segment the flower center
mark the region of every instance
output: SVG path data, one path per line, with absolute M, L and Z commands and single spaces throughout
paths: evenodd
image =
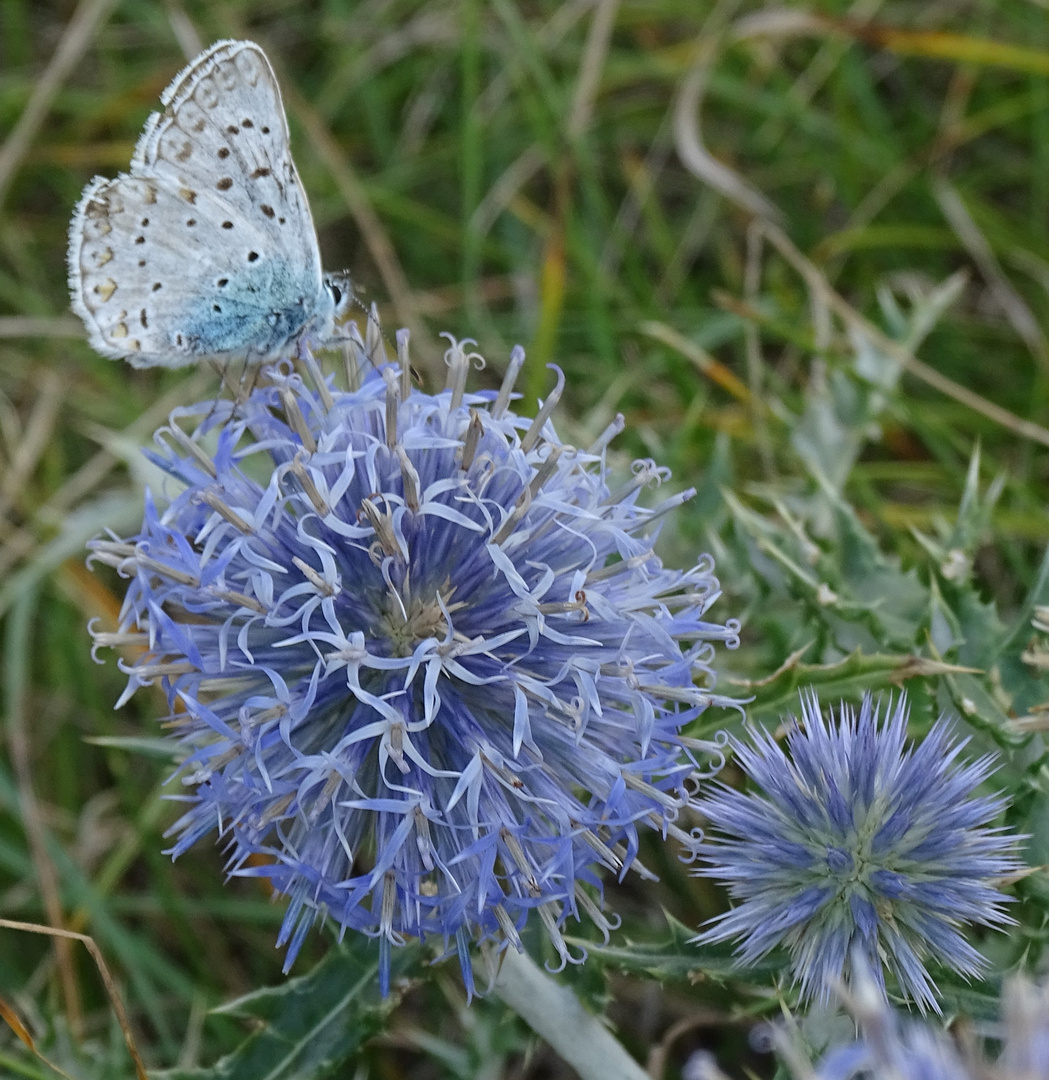
M 449 628 L 446 613 L 461 605 L 449 605 L 448 601 L 453 590 L 447 583 L 439 592 L 426 598 L 410 598 L 406 600 L 397 592 L 388 592 L 384 608 L 380 615 L 378 634 L 387 640 L 391 655 L 405 657 L 411 655 L 418 644 L 428 638 L 445 639 Z

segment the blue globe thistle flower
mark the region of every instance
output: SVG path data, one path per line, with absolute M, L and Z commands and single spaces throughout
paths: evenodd
M 1036 983 L 1020 973 L 1011 977 L 1004 983 L 1001 999 L 1001 1029 L 990 1034 L 1000 1041 L 1001 1048 L 993 1075 L 1004 1080 L 1008 1078 L 1021 1078 L 1025 1080 L 1049 1080 L 1049 978 Z
M 854 947 L 851 954 L 852 979 L 848 990 L 841 983 L 834 987 L 847 1006 L 859 1030 L 859 1037 L 833 1047 L 821 1057 L 815 1072 L 808 1068 L 799 1048 L 782 1027 L 767 1032 L 782 1059 L 789 1063 L 793 1076 L 832 1080 L 856 1080 L 862 1076 L 873 1080 L 978 1080 L 971 1053 L 964 1056 L 949 1034 L 937 1025 L 895 1012 L 888 1003 L 880 978 L 872 971 L 862 950 Z
M 981 1080 L 981 1075 L 971 1070 L 946 1032 L 919 1021 L 887 1014 L 887 1023 L 866 1029 L 864 1039 L 834 1050 L 821 1060 L 815 1072 L 796 1070 L 792 1074 L 800 1080 L 926 1080 Z
M 872 1080 L 1049 1080 L 1049 983 L 1037 984 L 1017 973 L 1005 980 L 1000 1000 L 1000 1024 L 968 1023 L 965 1028 L 967 1037 L 959 1041 L 937 1024 L 907 1016 L 892 1009 L 862 957 L 854 959 L 855 973 L 849 990 L 837 989 L 857 1024 L 858 1038 L 830 1048 L 812 1071 L 795 1039 L 781 1027 L 769 1033 L 776 1049 L 798 1079 L 815 1077 L 819 1080 L 857 1080 L 862 1077 Z
M 814 1066 L 795 1024 L 767 1025 L 753 1029 L 750 1040 L 756 1049 L 767 1052 L 772 1049 L 792 1080 L 999 1080 L 995 1074 L 973 1071 L 947 1033 L 931 1024 L 896 1014 L 882 995 L 877 1002 L 861 1007 L 853 998 L 848 1002 L 860 1029 L 860 1037 L 834 1046 Z M 683 1080 L 730 1080 L 708 1051 L 696 1051 L 687 1059 L 682 1069 Z M 1000 1080 L 1041 1080 L 1037 1075 L 1003 1074 Z
M 159 679 L 173 711 L 167 722 L 183 749 L 187 810 L 173 827 L 175 856 L 213 832 L 227 845 L 229 873 L 267 878 L 290 901 L 277 944 L 287 944 L 286 971 L 318 915 L 380 939 L 384 987 L 392 945 L 433 933 L 458 952 L 468 989 L 472 941 L 519 947 L 527 915 L 536 912 L 563 963 L 573 960 L 561 934 L 567 919 L 585 913 L 608 935 L 599 871 L 649 873 L 637 859 L 641 828 L 676 837 L 693 856 L 699 838 L 674 823 L 694 797 L 698 760 L 720 748 L 681 733 L 714 700 L 713 642 L 736 645 L 739 624 L 704 620 L 720 589 L 708 556 L 686 572 L 665 568 L 652 549 L 660 518 L 691 495 L 688 491 L 645 509 L 638 495 L 669 475 L 651 462 L 637 462 L 626 484 L 612 488 L 605 447 L 623 427 L 620 416 L 586 452 L 561 443 L 549 419 L 564 380 L 533 418 L 516 416 L 509 405 L 525 353 L 516 348 L 500 392 L 466 393 L 467 370 L 481 359 L 452 341 L 444 392 L 430 395 L 410 386 L 406 332 L 397 337 L 400 366 L 381 364 L 361 381 L 362 362 L 376 342 L 353 341 L 345 392 L 312 367 L 312 384 L 285 368 L 238 403 L 177 411 L 157 437 L 155 460 L 181 487 L 163 511 L 149 497 L 140 534 L 94 542 L 94 556 L 130 578 L 118 634 L 96 634 L 97 645 L 142 644 L 145 652 L 129 665 L 126 695 Z M 178 423 L 204 417 L 191 436 Z
M 754 732 L 751 741 L 731 740 L 736 759 L 758 791 L 747 795 L 718 783 L 698 809 L 720 833 L 700 846 L 705 865 L 697 872 L 725 883 L 737 907 L 715 918 L 697 940 L 708 943 L 737 939 L 740 962 L 751 965 L 780 945 L 789 953 L 792 975 L 804 998 L 827 1001 L 832 981 L 842 977 L 855 946 L 880 980 L 884 961 L 903 993 L 923 1008 L 939 1009 L 925 961 L 931 959 L 967 977 L 980 973 L 986 961 L 961 933 L 965 923 L 996 927 L 1013 922 L 1003 911 L 1008 898 L 999 892 L 994 881 L 1020 870 L 1016 835 L 989 825 L 1007 805 L 1004 796 L 973 793 L 994 772 L 992 755 L 964 763 L 960 756 L 966 740 L 956 741 L 947 720 L 941 717 L 922 741 L 906 749 L 907 704 L 904 694 L 883 723 L 868 692 L 857 715 L 843 703 L 836 721 L 823 719 L 815 693 L 802 697 L 802 721 L 792 719 L 784 751 L 768 732 Z
M 849 1011 L 857 1029 L 855 1037 L 830 1044 L 814 1065 L 801 1031 L 793 1018 L 754 1027 L 750 1039 L 756 1049 L 774 1052 L 794 1080 L 1049 1080 L 1049 982 L 1036 983 L 1017 973 L 1005 980 L 1000 1000 L 1000 1023 L 963 1022 L 964 1039 L 958 1040 L 938 1023 L 892 1009 L 879 980 L 871 971 L 862 952 L 853 949 L 851 985 L 836 983 L 833 989 Z M 729 1080 L 708 1052 L 698 1051 L 687 1060 L 682 1070 L 683 1080 Z

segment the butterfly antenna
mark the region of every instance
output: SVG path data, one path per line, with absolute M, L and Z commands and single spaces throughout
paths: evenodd
M 364 355 L 373 368 L 377 369 L 389 362 L 388 349 L 395 350 L 396 346 L 383 331 L 377 305 L 374 301 L 368 306 L 354 291 L 352 301 L 365 315 Z
M 387 346 L 395 349 L 402 376 L 402 397 L 407 398 L 413 382 L 417 385 L 422 385 L 422 375 L 409 360 L 408 348 L 409 332 L 405 327 L 395 333 L 395 345 L 382 330 L 379 319 L 377 305 L 373 302 L 367 310 L 367 323 L 365 341 L 366 356 L 375 368 L 388 362 Z

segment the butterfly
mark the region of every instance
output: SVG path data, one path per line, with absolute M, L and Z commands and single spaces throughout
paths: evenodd
M 287 122 L 276 77 L 263 49 L 251 41 L 223 40 L 203 52 L 176 77 L 160 98 L 165 111 L 150 115 L 126 173 L 111 179 L 96 176 L 86 187 L 72 217 L 69 239 L 69 280 L 73 310 L 84 320 L 92 346 L 104 356 L 127 360 L 133 367 L 178 367 L 206 360 L 222 365 L 235 361 L 270 363 L 308 343 L 323 344 L 333 338 L 335 323 L 353 297 L 347 277 L 323 274 L 315 229 L 307 199 L 291 156 Z

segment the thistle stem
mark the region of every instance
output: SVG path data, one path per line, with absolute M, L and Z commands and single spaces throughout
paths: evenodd
M 496 995 L 531 1027 L 584 1080 L 649 1080 L 648 1074 L 628 1053 L 596 1016 L 589 1013 L 570 990 L 545 974 L 528 955 L 508 947 L 501 958 L 501 967 L 493 988 Z

